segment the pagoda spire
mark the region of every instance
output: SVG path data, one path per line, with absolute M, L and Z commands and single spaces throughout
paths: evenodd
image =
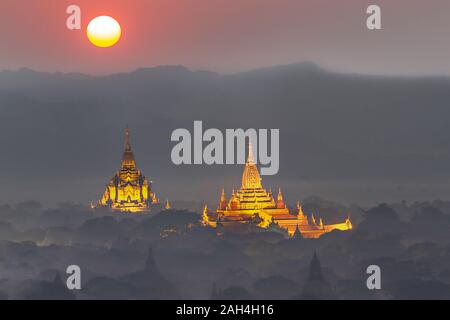
M 320 218 L 319 225 L 319 226 L 322 230 L 324 228 L 324 224 L 322 218 Z
M 353 226 L 349 216 L 348 215 L 345 221 L 345 225 L 346 224 L 348 229 L 350 230 L 353 229 Z
M 312 259 L 310 263 L 310 268 L 308 277 L 308 281 L 314 280 L 317 281 L 324 281 L 321 265 L 321 264 L 317 256 L 317 254 L 315 250 Z
M 133 152 L 132 152 L 130 140 L 130 134 L 128 126 L 128 124 L 125 129 L 124 146 L 124 150 L 122 160 L 122 169 L 135 169 L 136 165 Z
M 316 220 L 313 212 L 311 215 L 311 220 L 313 224 L 313 225 L 317 225 L 316 222 Z
M 297 214 L 299 219 L 303 219 L 305 218 L 305 214 L 304 214 L 302 206 L 300 202 L 298 200 L 297 205 L 298 214 Z
M 225 210 L 227 206 L 226 195 L 225 196 L 225 191 L 223 188 L 222 191 L 219 204 L 219 210 Z
M 242 177 L 242 182 L 241 189 L 258 189 L 262 188 L 261 179 L 255 160 L 253 152 L 252 144 L 249 138 L 248 149 L 248 157 L 245 165 L 244 170 Z
M 248 148 L 248 152 L 247 163 L 250 164 L 255 164 L 254 156 L 253 151 L 252 143 L 250 137 L 249 139 Z
M 124 148 L 126 152 L 130 152 L 131 151 L 130 136 L 128 124 L 125 129 L 125 139 Z
M 299 221 L 301 225 L 309 225 L 308 218 L 306 215 L 303 211 L 302 204 L 299 202 L 297 202 L 297 208 L 298 212 L 297 214 L 297 218 Z
M 201 221 L 200 221 L 203 226 L 209 226 L 209 224 L 208 209 L 207 205 L 205 205 L 203 210 L 202 217 Z
M 278 198 L 277 196 L 278 200 L 281 200 L 282 202 L 283 198 L 281 188 L 279 188 L 278 193 Z
M 279 188 L 277 199 L 277 208 L 285 208 L 285 204 L 283 198 L 282 191 L 281 193 L 281 188 Z

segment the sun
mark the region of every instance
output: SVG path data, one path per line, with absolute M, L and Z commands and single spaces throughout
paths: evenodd
M 91 43 L 98 47 L 106 48 L 112 46 L 118 42 L 121 36 L 121 27 L 119 23 L 113 18 L 109 16 L 97 16 L 89 22 L 86 32 L 88 38 Z

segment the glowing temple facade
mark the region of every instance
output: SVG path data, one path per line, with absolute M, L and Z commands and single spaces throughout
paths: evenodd
M 98 202 L 97 207 L 108 207 L 115 211 L 135 213 L 140 213 L 149 211 L 151 207 L 160 204 L 156 194 L 151 191 L 151 183 L 140 171 L 137 167 L 130 142 L 130 135 L 128 127 L 125 130 L 125 145 L 120 168 L 108 183 L 102 197 Z
M 313 214 L 310 219 L 303 211 L 299 201 L 297 204 L 297 213 L 291 214 L 285 203 L 280 189 L 275 199 L 272 193 L 263 188 L 260 175 L 254 159 L 252 148 L 250 143 L 248 149 L 248 157 L 243 171 L 241 189 L 232 192 L 231 196 L 228 200 L 223 189 L 218 207 L 218 209 L 211 213 L 205 205 L 201 221 L 201 225 L 216 228 L 219 226 L 224 228 L 237 229 L 241 226 L 253 223 L 262 228 L 267 228 L 274 223 L 287 232 L 292 238 L 296 233 L 300 233 L 304 238 L 317 238 L 324 234 L 336 229 L 344 231 L 352 229 L 352 223 L 348 217 L 343 223 L 326 225 L 321 218 L 317 221 Z

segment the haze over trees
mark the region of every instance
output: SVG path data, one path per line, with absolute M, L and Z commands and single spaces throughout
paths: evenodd
M 214 230 L 199 226 L 200 213 L 175 210 L 167 210 L 145 216 L 112 213 L 108 211 L 92 211 L 84 207 L 67 203 L 51 209 L 43 207 L 37 202 L 25 202 L 13 206 L 3 205 L 0 210 L 0 298 L 5 299 L 417 299 L 450 299 L 450 256 L 448 230 L 450 226 L 450 203 L 437 201 L 422 203 L 403 203 L 383 204 L 367 209 L 352 210 L 358 223 L 352 232 L 335 231 L 318 239 L 288 238 L 273 226 L 266 230 L 255 228 L 244 234 L 225 233 L 219 237 Z M 82 276 L 82 290 L 69 291 L 65 285 L 67 265 L 80 265 Z M 382 271 L 382 290 L 368 290 L 366 286 L 366 267 L 372 264 L 379 265 Z M 308 212 L 324 204 L 310 202 Z M 324 203 L 342 209 L 343 205 Z M 427 220 L 424 215 L 434 217 Z

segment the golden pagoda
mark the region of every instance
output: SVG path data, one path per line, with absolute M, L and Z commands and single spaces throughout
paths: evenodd
M 130 143 L 130 135 L 128 127 L 125 130 L 125 141 L 124 150 L 122 158 L 120 170 L 116 172 L 107 185 L 104 194 L 99 202 L 99 206 L 104 207 L 108 207 L 115 211 L 137 213 L 149 211 L 151 206 L 160 203 L 155 194 L 151 190 L 151 184 L 136 166 L 134 155 Z
M 259 227 L 263 228 L 267 228 L 273 223 L 286 230 L 289 236 L 293 237 L 297 229 L 304 238 L 318 238 L 323 234 L 331 231 L 337 229 L 345 231 L 353 229 L 349 217 L 343 223 L 326 225 L 320 217 L 318 225 L 313 214 L 310 219 L 305 215 L 299 202 L 297 204 L 297 213 L 291 214 L 284 201 L 281 189 L 279 189 L 276 199 L 273 196 L 271 190 L 267 191 L 263 188 L 258 168 L 254 160 L 253 152 L 251 142 L 249 142 L 247 159 L 242 177 L 242 181 L 241 188 L 237 191 L 232 191 L 231 197 L 227 200 L 223 188 L 218 208 L 215 212 L 208 212 L 206 205 L 201 220 L 202 225 L 215 228 L 219 225 L 228 228 L 233 229 L 238 227 L 243 224 L 254 223 Z

